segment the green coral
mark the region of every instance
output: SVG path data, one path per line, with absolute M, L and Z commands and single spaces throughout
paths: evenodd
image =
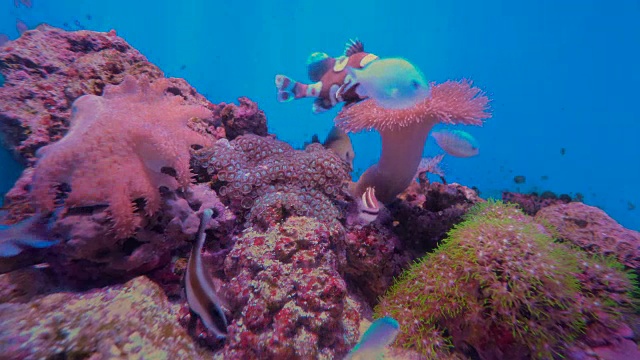
M 464 221 L 452 229 L 438 249 L 419 260 L 400 276 L 376 308 L 376 316 L 392 316 L 401 323 L 401 332 L 396 341 L 396 345 L 414 349 L 431 359 L 449 353 L 452 348 L 467 352 L 471 346 L 482 358 L 515 358 L 524 354 L 532 358 L 551 358 L 559 354 L 595 323 L 605 330 L 617 327 L 621 306 L 631 304 L 627 293 L 633 286 L 633 282 L 610 260 L 594 258 L 579 250 L 553 241 L 548 231 L 514 206 L 494 201 L 475 205 L 467 214 Z

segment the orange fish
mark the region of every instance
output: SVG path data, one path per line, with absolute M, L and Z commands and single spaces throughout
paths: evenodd
M 353 78 L 349 74 L 350 69 L 361 69 L 374 60 L 379 59 L 376 55 L 365 52 L 363 43 L 358 40 L 350 40 L 346 45 L 344 55 L 337 58 L 330 57 L 325 53 L 316 52 L 311 55 L 307 61 L 309 79 L 315 83 L 309 84 L 298 82 L 284 75 L 276 75 L 275 81 L 278 101 L 285 102 L 302 98 L 315 98 L 312 108 L 314 113 L 319 113 L 330 109 L 339 103 L 344 102 L 346 106 L 364 99 L 356 91 L 357 85 L 351 85 Z

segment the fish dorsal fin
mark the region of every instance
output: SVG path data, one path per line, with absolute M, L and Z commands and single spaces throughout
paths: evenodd
M 362 42 L 360 40 L 356 39 L 355 40 L 351 39 L 346 43 L 345 48 L 344 56 L 348 56 L 347 57 L 360 52 L 364 52 L 364 46 Z
M 315 52 L 308 57 L 307 64 L 308 73 L 310 80 L 316 82 L 320 80 L 325 73 L 331 68 L 331 58 L 325 53 L 319 52 Z

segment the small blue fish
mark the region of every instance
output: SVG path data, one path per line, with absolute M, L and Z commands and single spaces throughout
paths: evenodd
M 18 223 L 11 225 L 0 225 L 0 258 L 12 257 L 20 254 L 25 247 L 32 248 L 44 248 L 49 247 L 57 243 L 57 240 L 50 239 L 47 233 L 49 229 L 50 224 L 43 222 L 43 215 L 37 214 Z
M 470 157 L 478 155 L 479 149 L 477 142 L 473 137 L 473 136 L 466 132 L 461 130 L 442 130 L 440 131 L 432 132 L 431 136 L 435 139 L 436 143 L 448 154 L 457 157 Z
M 381 358 L 383 352 L 386 346 L 390 345 L 395 339 L 399 332 L 399 323 L 394 319 L 390 317 L 384 317 L 373 322 L 363 336 L 357 345 L 350 352 L 345 359 L 356 360 L 365 360 Z

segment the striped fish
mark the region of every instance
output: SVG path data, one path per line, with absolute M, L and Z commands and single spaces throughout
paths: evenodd
M 360 201 L 358 202 L 359 218 L 364 225 L 368 224 L 376 220 L 379 214 L 380 210 L 380 205 L 375 195 L 375 189 L 372 187 L 368 187 L 362 195 Z
M 296 81 L 284 75 L 276 75 L 275 80 L 277 91 L 277 101 L 286 102 L 296 99 L 307 98 L 314 98 L 312 109 L 313 113 L 320 113 L 329 110 L 339 103 L 351 104 L 363 100 L 356 92 L 357 87 L 352 78 L 348 76 L 350 69 L 360 69 L 379 58 L 375 55 L 365 52 L 363 43 L 358 40 L 349 40 L 345 47 L 344 54 L 339 57 L 330 57 L 327 53 L 317 52 L 312 54 L 307 61 L 307 66 L 309 78 L 313 83 L 309 84 Z
M 206 225 L 213 214 L 212 209 L 204 209 L 197 235 L 197 241 L 193 248 L 189 259 L 185 276 L 185 285 L 187 301 L 190 308 L 191 316 L 190 330 L 194 329 L 196 316 L 201 320 L 205 327 L 219 338 L 225 339 L 227 335 L 227 320 L 222 307 L 223 301 L 217 294 L 212 280 L 202 260 L 201 254 L 206 236 L 205 230 Z

